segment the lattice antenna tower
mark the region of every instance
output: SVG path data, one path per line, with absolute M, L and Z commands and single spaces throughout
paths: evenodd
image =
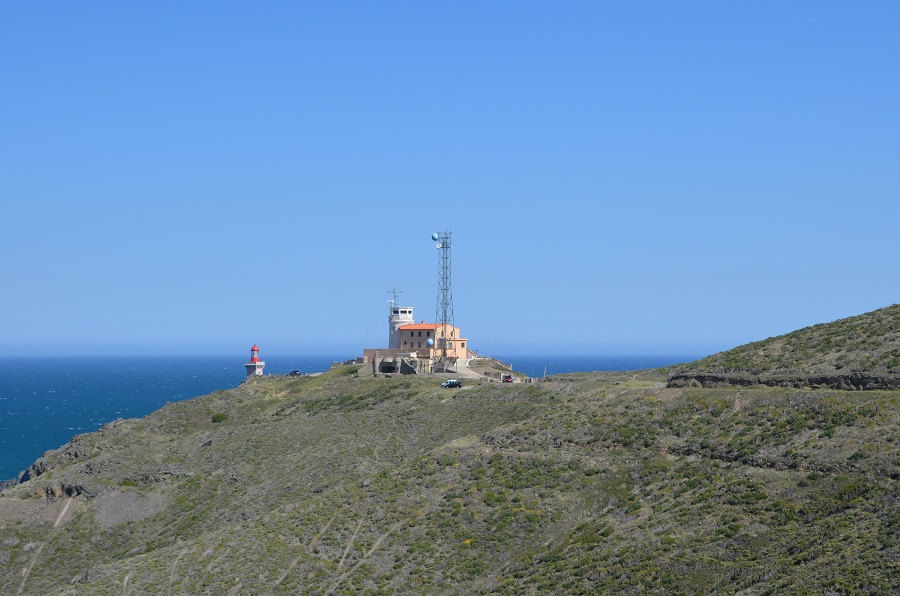
M 432 240 L 436 241 L 436 247 L 439 252 L 439 286 L 435 318 L 442 335 L 439 336 L 436 329 L 435 339 L 438 343 L 438 360 L 433 369 L 437 371 L 447 371 L 450 358 L 449 354 L 454 353 L 454 321 L 451 276 L 451 233 L 447 231 L 441 233 L 432 234 Z

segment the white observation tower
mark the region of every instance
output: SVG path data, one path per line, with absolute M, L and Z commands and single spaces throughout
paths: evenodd
M 400 333 L 399 328 L 404 325 L 415 323 L 412 306 L 400 306 L 398 299 L 399 292 L 395 288 L 390 292 L 394 298 L 390 301 L 389 312 L 389 349 L 398 349 L 401 347 L 400 340 Z

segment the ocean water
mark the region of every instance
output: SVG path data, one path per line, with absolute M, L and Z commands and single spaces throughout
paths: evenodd
M 235 387 L 245 378 L 244 357 L 230 357 L 36 358 L 7 358 L 0 361 L 0 480 L 15 478 L 46 451 L 60 447 L 75 435 L 96 430 L 114 419 L 142 417 L 172 402 Z M 515 370 L 533 377 L 554 374 L 600 370 L 632 370 L 659 367 L 695 359 L 691 357 L 650 356 L 646 357 L 560 357 L 513 356 L 499 359 L 512 365 Z M 305 373 L 326 371 L 333 362 L 347 357 L 267 357 L 265 372 L 269 374 L 285 374 L 295 369 Z
M 97 430 L 104 424 L 117 418 L 132 418 L 145 416 L 166 404 L 237 386 L 246 376 L 242 357 L 124 358 L 7 358 L 0 360 L 0 481 L 15 477 L 48 450 L 58 448 L 70 440 L 74 435 Z M 326 371 L 333 362 L 345 358 L 325 356 L 297 358 L 283 357 L 266 358 L 265 373 L 284 374 L 296 369 L 304 373 Z

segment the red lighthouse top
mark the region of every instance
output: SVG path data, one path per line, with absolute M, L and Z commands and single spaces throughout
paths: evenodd
M 259 350 L 255 343 L 251 349 L 251 362 L 259 362 L 258 354 Z

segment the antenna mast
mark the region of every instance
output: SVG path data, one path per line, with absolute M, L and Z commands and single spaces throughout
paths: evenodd
M 432 240 L 436 241 L 436 247 L 439 252 L 439 287 L 436 311 L 436 321 L 441 331 L 440 336 L 436 328 L 435 339 L 438 343 L 438 361 L 434 364 L 433 371 L 447 372 L 451 354 L 455 353 L 453 340 L 455 339 L 451 278 L 451 233 L 446 231 L 442 233 L 436 233 L 432 235 Z
M 391 307 L 399 305 L 399 294 L 403 293 L 402 291 L 398 291 L 395 286 L 389 292 L 388 290 L 388 294 L 392 294 Z

